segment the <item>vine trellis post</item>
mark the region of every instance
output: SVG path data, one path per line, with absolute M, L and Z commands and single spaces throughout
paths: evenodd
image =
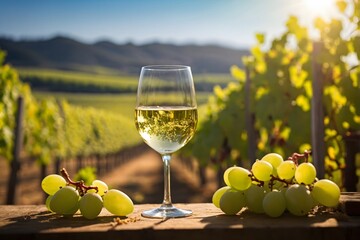
M 322 64 L 317 60 L 320 52 L 322 51 L 322 42 L 313 42 L 312 63 L 312 85 L 313 93 L 311 101 L 311 135 L 312 151 L 313 161 L 317 171 L 317 176 L 320 178 L 324 178 L 325 174 L 325 166 L 324 162 L 325 156 L 325 144 L 324 139 L 325 135 L 324 126 L 323 94 L 324 86 L 324 75 L 322 71 Z M 248 137 L 248 154 L 251 164 L 256 158 L 256 140 L 253 116 L 250 107 L 250 98 L 251 90 L 250 86 L 251 82 L 250 71 L 248 65 L 245 70 L 246 74 L 245 91 L 245 113 L 246 129 Z
M 11 170 L 9 176 L 8 184 L 7 189 L 7 204 L 15 204 L 17 184 L 18 180 L 18 172 L 20 169 L 20 156 L 22 147 L 23 139 L 23 127 L 24 105 L 24 100 L 22 96 L 19 96 L 17 100 L 17 107 L 16 120 L 15 118 L 16 123 L 15 128 L 13 154 L 13 158 L 11 161 Z
M 248 157 L 250 161 L 251 164 L 255 162 L 256 158 L 256 138 L 254 126 L 254 116 L 252 112 L 251 111 L 250 101 L 251 95 L 251 86 L 250 67 L 248 66 L 247 65 L 245 70 L 246 72 L 245 93 L 245 114 L 246 130 L 248 138 Z
M 325 136 L 324 123 L 323 97 L 324 81 L 324 75 L 322 71 L 322 64 L 318 60 L 319 53 L 322 51 L 322 42 L 313 42 L 312 63 L 312 93 L 313 91 L 311 102 L 311 135 L 312 151 L 313 161 L 315 166 L 317 170 L 317 176 L 320 178 L 324 178 L 325 174 L 324 157 L 325 159 L 325 144 L 324 140 Z

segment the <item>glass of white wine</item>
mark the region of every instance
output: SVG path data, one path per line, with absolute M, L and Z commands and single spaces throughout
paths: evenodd
M 164 196 L 162 204 L 160 207 L 142 212 L 142 216 L 153 218 L 173 218 L 190 216 L 193 213 L 189 210 L 185 210 L 174 207 L 171 200 L 170 179 L 170 166 L 171 154 L 183 147 L 191 139 L 195 132 L 198 119 L 196 98 L 194 85 L 190 66 L 172 65 L 154 65 L 142 67 L 140 75 L 137 93 L 137 101 L 135 111 L 135 121 L 136 127 L 144 141 L 147 144 L 162 156 L 164 171 Z

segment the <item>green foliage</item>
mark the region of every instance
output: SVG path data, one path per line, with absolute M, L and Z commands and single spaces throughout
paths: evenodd
M 0 151 L 0 155 L 1 155 L 8 159 L 12 159 L 13 139 L 13 131 L 15 127 L 15 114 L 17 110 L 16 102 L 18 97 L 23 90 L 18 77 L 17 73 L 8 65 L 3 65 L 3 60 L 6 54 L 0 50 L 0 101 Z
M 133 120 L 122 116 L 118 114 L 87 107 L 87 108 L 73 106 L 64 101 L 56 101 L 49 99 L 44 99 L 39 101 L 34 98 L 28 85 L 21 83 L 17 73 L 10 65 L 0 65 L 0 155 L 11 161 L 13 148 L 15 123 L 15 116 L 17 112 L 17 100 L 20 95 L 24 98 L 24 119 L 23 123 L 24 133 L 24 149 L 26 154 L 32 156 L 36 157 L 39 164 L 48 164 L 54 157 L 69 158 L 80 156 L 97 155 L 103 155 L 116 152 L 125 147 L 136 145 L 141 141 L 139 136 L 134 128 Z M 0 51 L 1 57 L 4 53 Z
M 76 174 L 74 178 L 75 181 L 80 181 L 80 180 L 84 181 L 85 185 L 90 186 L 95 179 L 96 181 L 97 176 L 96 175 L 96 169 L 92 167 L 83 167 L 85 168 L 81 168 Z
M 133 146 L 141 141 L 139 134 L 135 130 L 133 121 L 121 115 L 116 114 L 92 108 L 83 108 L 70 105 L 64 102 L 61 105 L 65 120 L 64 127 L 64 139 L 65 157 L 82 156 L 87 156 L 95 154 L 103 155 L 109 153 L 114 153 L 125 147 Z
M 289 156 L 294 152 L 303 152 L 306 148 L 310 148 L 311 138 L 311 127 L 310 114 L 312 94 L 313 66 L 314 61 L 321 63 L 323 73 L 324 93 L 323 103 L 325 112 L 325 136 L 326 152 L 325 165 L 328 177 L 333 178 L 337 183 L 341 182 L 340 170 L 344 168 L 344 144 L 341 138 L 351 132 L 360 130 L 360 65 L 351 66 L 345 58 L 351 54 L 357 56 L 357 61 L 360 60 L 359 26 L 360 18 L 356 16 L 358 8 L 354 7 L 352 14 L 346 15 L 350 26 L 356 26 L 351 36 L 346 39 L 342 37 L 345 26 L 342 21 L 335 19 L 325 21 L 319 18 L 315 20 L 314 25 L 320 34 L 320 55 L 313 57 L 313 43 L 308 34 L 308 29 L 300 25 L 296 17 L 291 16 L 286 23 L 287 31 L 279 37 L 272 41 L 269 49 L 264 49 L 263 42 L 264 37 L 261 33 L 256 35 L 257 43 L 251 50 L 251 56 L 243 59 L 244 64 L 250 77 L 250 92 L 245 91 L 245 72 L 236 66 L 232 66 L 230 70 L 238 84 L 229 84 L 224 90 L 219 87 L 214 88 L 214 95 L 208 105 L 209 111 L 205 120 L 201 122 L 194 140 L 184 149 L 184 153 L 190 153 L 196 157 L 202 165 L 212 164 L 222 168 L 238 163 L 246 164 L 256 159 L 249 159 L 247 150 L 248 138 L 245 126 L 245 94 L 250 94 L 250 113 L 254 120 L 253 124 L 256 132 L 256 155 L 260 157 L 269 152 L 276 152 L 281 154 L 285 157 Z M 339 10 L 344 13 L 348 5 L 342 1 L 337 2 Z M 354 6 L 360 1 L 352 1 Z

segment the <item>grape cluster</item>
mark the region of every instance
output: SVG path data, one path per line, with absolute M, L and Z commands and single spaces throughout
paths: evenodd
M 337 184 L 327 179 L 318 180 L 316 177 L 316 169 L 312 163 L 308 162 L 309 151 L 305 151 L 304 154 L 295 153 L 289 159 L 284 161 L 281 155 L 274 153 L 270 153 L 264 156 L 261 160 L 257 160 L 252 166 L 250 171 L 242 167 L 234 166 L 227 169 L 224 173 L 224 180 L 227 186 L 222 187 L 213 194 L 212 201 L 215 206 L 219 208 L 227 215 L 234 215 L 241 211 L 245 207 L 250 211 L 256 213 L 264 213 L 271 217 L 280 217 L 287 209 L 292 215 L 301 216 L 307 215 L 315 206 L 321 205 L 327 207 L 335 207 L 338 205 L 340 196 L 340 189 Z M 306 159 L 300 163 L 299 162 L 302 158 Z
M 64 168 L 61 171 L 62 176 L 57 174 L 50 174 L 43 179 L 41 185 L 42 189 L 49 195 L 46 200 L 46 206 L 49 211 L 66 216 L 72 216 L 79 210 L 84 217 L 88 219 L 94 219 L 99 215 L 103 207 L 104 207 L 111 213 L 118 216 L 125 216 L 133 212 L 134 208 L 132 200 L 124 193 L 118 190 L 114 189 L 109 190 L 107 184 L 100 180 L 94 180 L 90 186 L 86 186 L 83 181 L 73 182 Z

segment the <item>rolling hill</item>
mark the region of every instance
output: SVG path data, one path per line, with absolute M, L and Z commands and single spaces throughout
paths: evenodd
M 241 56 L 249 54 L 248 50 L 242 50 L 229 48 L 213 45 L 178 45 L 170 44 L 152 43 L 141 45 L 135 45 L 131 43 L 125 44 L 118 44 L 108 41 L 102 41 L 91 44 L 82 43 L 73 39 L 61 36 L 48 39 L 34 40 L 15 40 L 8 38 L 0 37 L 0 49 L 7 51 L 7 56 L 6 60 L 16 67 L 26 67 L 47 68 L 79 71 L 95 67 L 102 67 L 116 70 L 128 74 L 138 74 L 140 67 L 144 65 L 159 64 L 179 64 L 191 66 L 194 73 L 229 73 L 229 67 L 234 64 L 241 65 Z

